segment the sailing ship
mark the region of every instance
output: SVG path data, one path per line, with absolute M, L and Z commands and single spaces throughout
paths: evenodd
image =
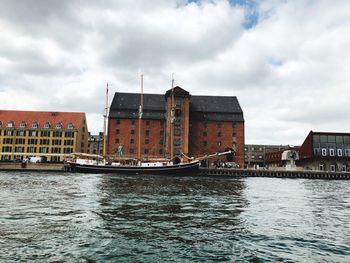
M 173 155 L 173 128 L 172 126 L 170 135 L 171 141 L 171 153 L 170 160 L 165 160 L 153 162 L 145 162 L 141 160 L 141 143 L 141 125 L 143 110 L 143 75 L 141 75 L 141 93 L 140 97 L 138 135 L 139 136 L 138 143 L 138 154 L 137 159 L 117 162 L 106 161 L 106 123 L 108 111 L 108 84 L 107 82 L 105 111 L 104 118 L 104 139 L 103 156 L 84 154 L 76 154 L 75 158 L 66 160 L 65 165 L 65 170 L 72 172 L 99 173 L 130 174 L 148 174 L 185 175 L 193 175 L 197 174 L 199 170 L 200 160 L 189 158 L 190 162 L 182 162 L 180 158 Z M 174 98 L 172 95 L 171 123 L 173 126 L 174 112 Z M 174 89 L 174 81 L 172 78 L 172 89 Z

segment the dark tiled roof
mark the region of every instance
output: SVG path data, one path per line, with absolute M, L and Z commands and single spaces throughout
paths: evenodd
M 190 102 L 190 119 L 203 120 L 228 121 L 244 121 L 243 112 L 240 106 L 236 96 L 192 96 Z
M 138 118 L 140 101 L 140 94 L 136 93 L 115 93 L 110 109 L 109 117 L 114 118 Z M 143 105 L 143 119 L 165 119 L 165 99 L 164 95 L 156 94 L 144 94 L 143 97 L 144 101 Z
M 190 96 L 190 118 L 195 120 L 232 121 L 244 121 L 242 110 L 236 97 L 222 96 Z M 109 118 L 138 118 L 138 110 L 140 103 L 140 94 L 136 93 L 115 93 L 110 109 Z M 165 119 L 165 96 L 158 94 L 144 94 L 144 100 L 143 119 Z

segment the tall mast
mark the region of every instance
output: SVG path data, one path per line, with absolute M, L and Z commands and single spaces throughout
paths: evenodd
M 141 126 L 142 122 L 143 106 L 143 74 L 141 74 L 141 90 L 140 99 L 139 112 L 138 129 L 138 157 L 137 155 L 138 160 L 141 160 Z
M 105 108 L 104 121 L 104 132 L 103 149 L 103 158 L 106 159 L 106 149 L 107 141 L 106 143 L 107 135 L 107 126 L 106 121 L 107 123 L 108 107 L 108 83 L 107 81 L 106 94 Z
M 174 121 L 175 117 L 174 110 L 175 112 L 174 105 L 174 73 L 172 73 L 172 87 L 171 104 L 171 116 L 170 133 L 170 160 L 173 160 L 174 156 Z

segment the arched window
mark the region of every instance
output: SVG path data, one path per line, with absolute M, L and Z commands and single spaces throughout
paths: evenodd
M 337 164 L 335 163 L 331 163 L 330 166 L 330 171 L 332 172 L 336 172 L 337 170 Z
M 74 129 L 74 125 L 72 123 L 68 123 L 68 127 L 66 128 L 70 129 Z
M 55 127 L 57 129 L 62 129 L 62 123 L 57 123 Z
M 342 166 L 342 172 L 349 172 L 349 165 L 347 163 L 343 163 Z
M 32 128 L 36 129 L 37 127 L 38 129 L 38 123 L 37 122 L 33 122 L 32 124 Z

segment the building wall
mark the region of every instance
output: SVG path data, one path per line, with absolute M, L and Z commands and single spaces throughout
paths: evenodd
M 84 152 L 84 140 L 78 130 L 70 130 L 64 129 L 60 130 L 44 129 L 27 129 L 5 128 L 0 128 L 0 158 L 2 161 L 9 160 L 22 160 L 31 156 L 46 156 L 47 161 L 64 161 L 64 154 L 68 154 L 76 152 Z
M 244 122 L 228 122 L 206 121 L 191 121 L 190 130 L 190 155 L 196 157 L 225 151 L 226 148 L 232 148 L 236 150 L 236 154 L 233 160 L 242 167 L 244 166 Z M 224 160 L 225 156 L 220 158 Z
M 47 161 L 56 162 L 64 161 L 66 155 L 77 152 L 86 152 L 87 147 L 88 133 L 85 114 L 81 113 L 40 112 L 10 111 L 1 111 L 1 119 L 6 119 L 6 121 L 1 121 L 0 134 L 0 160 L 5 161 L 22 160 L 31 156 L 42 157 Z M 54 120 L 58 118 L 63 121 L 62 127 L 57 128 L 55 123 L 61 123 Z M 42 119 L 38 122 L 33 122 L 31 118 L 35 115 L 35 119 Z M 73 128 L 68 128 L 67 123 L 74 123 Z M 13 119 L 17 118 L 17 121 L 7 121 L 7 118 Z M 45 128 L 44 123 L 52 123 Z M 68 118 L 72 115 L 72 119 Z M 25 124 L 22 128 L 21 124 Z M 26 120 L 27 117 L 30 121 Z
M 107 153 L 112 159 L 118 156 L 118 146 L 122 144 L 124 153 L 123 157 L 130 158 L 137 158 L 139 137 L 138 135 L 139 119 L 109 119 L 108 126 L 108 134 Z M 157 158 L 164 157 L 165 135 L 165 120 L 149 120 L 141 119 L 141 158 Z

